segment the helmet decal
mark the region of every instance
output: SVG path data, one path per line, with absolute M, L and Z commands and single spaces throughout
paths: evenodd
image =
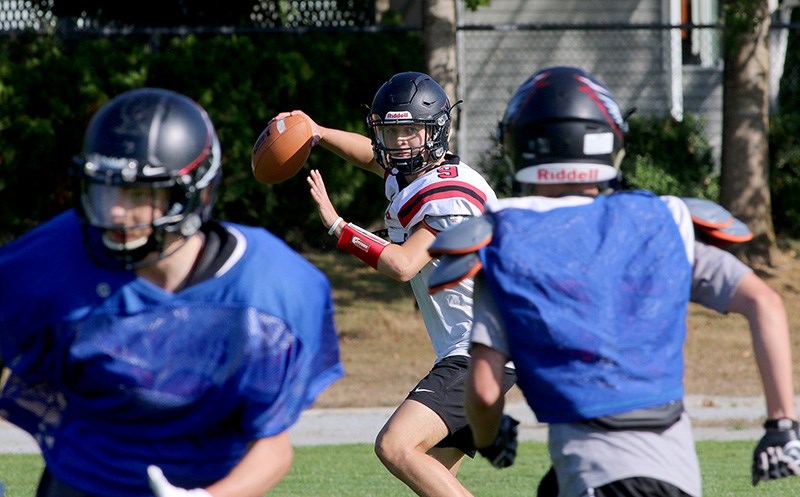
M 533 88 L 542 86 L 541 82 L 551 74 L 547 71 L 542 71 L 535 74 L 523 83 L 516 91 L 509 102 L 506 112 L 506 115 L 520 117 L 519 110 L 528 99 L 533 95 L 531 91 Z
M 385 120 L 392 120 L 409 119 L 413 118 L 412 114 L 408 111 L 391 111 L 386 113 Z
M 583 76 L 579 75 L 575 77 L 586 86 L 580 89 L 585 92 L 594 100 L 598 103 L 598 108 L 603 114 L 607 116 L 607 121 L 612 127 L 616 133 L 622 136 L 622 130 L 624 127 L 624 122 L 620 108 L 608 90 L 604 87 Z
M 583 153 L 587 155 L 599 155 L 613 153 L 614 137 L 612 133 L 605 132 L 607 133 L 588 133 L 584 136 Z
M 535 174 L 539 183 L 594 183 L 602 181 L 603 173 L 601 167 L 603 166 L 578 168 L 572 167 L 565 167 L 560 164 L 546 164 L 536 168 Z

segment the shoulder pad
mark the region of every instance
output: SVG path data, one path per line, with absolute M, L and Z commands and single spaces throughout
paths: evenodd
M 472 216 L 458 215 L 430 215 L 424 217 L 423 222 L 428 229 L 438 234 L 439 233 L 447 230 L 463 222 Z
M 723 228 L 731 224 L 734 218 L 730 212 L 719 204 L 709 200 L 693 198 L 681 198 L 688 208 L 692 219 L 695 225 L 699 227 L 716 229 Z
M 724 247 L 731 244 L 746 242 L 752 240 L 753 234 L 743 222 L 735 218 L 733 218 L 731 223 L 723 228 L 716 229 L 704 228 L 698 230 L 698 237 L 708 244 L 718 247 Z
M 692 198 L 681 198 L 688 208 L 696 229 L 697 238 L 706 243 L 718 247 L 722 247 L 732 244 L 750 241 L 753 237 L 752 233 L 744 223 L 733 216 L 728 210 L 716 203 L 708 200 Z
M 484 216 L 477 216 L 465 220 L 438 234 L 435 240 L 428 250 L 431 257 L 437 257 L 444 254 L 464 254 L 474 252 L 490 243 L 493 233 L 493 224 L 490 217 Z
M 460 255 L 442 255 L 439 260 L 439 263 L 431 273 L 428 282 L 429 294 L 433 295 L 438 292 L 447 288 L 453 287 L 465 279 L 471 278 L 481 270 L 482 264 L 476 251 Z

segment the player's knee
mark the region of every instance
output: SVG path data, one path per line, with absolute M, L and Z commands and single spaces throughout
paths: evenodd
M 379 459 L 382 461 L 389 459 L 389 455 L 392 450 L 391 445 L 392 447 L 391 437 L 386 435 L 385 431 L 381 431 L 376 438 L 374 445 L 374 450 Z
M 374 449 L 377 456 L 385 465 L 399 465 L 406 458 L 413 449 L 400 437 L 393 436 L 383 431 L 377 437 L 374 445 Z

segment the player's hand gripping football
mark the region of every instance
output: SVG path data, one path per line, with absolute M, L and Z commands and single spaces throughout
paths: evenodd
M 173 486 L 167 480 L 159 467 L 152 465 L 148 467 L 148 478 L 151 489 L 156 497 L 214 497 L 203 489 L 193 489 L 189 490 Z
M 283 112 L 279 113 L 269 121 L 270 123 L 275 120 L 284 119 L 291 115 L 300 115 L 306 118 L 309 123 L 311 127 L 312 137 L 312 147 L 318 144 L 321 138 L 321 133 L 320 126 L 310 117 L 304 112 L 300 110 L 292 110 L 294 111 Z
M 796 475 L 800 475 L 800 435 L 798 431 L 798 422 L 787 418 L 782 418 L 775 420 L 768 420 L 764 425 L 766 432 L 759 442 L 754 452 L 752 471 L 752 485 L 757 485 L 759 481 L 763 481 Z
M 326 229 L 330 228 L 339 217 L 329 198 L 321 175 L 318 170 L 311 170 L 306 182 L 310 185 L 310 192 L 312 197 L 317 204 L 322 222 Z
M 498 430 L 498 434 L 492 445 L 477 449 L 480 454 L 488 460 L 496 468 L 505 468 L 511 466 L 515 461 L 518 443 L 518 421 L 509 415 L 503 414 Z

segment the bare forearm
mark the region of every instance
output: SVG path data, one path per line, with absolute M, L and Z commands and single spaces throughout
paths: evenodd
M 328 150 L 334 153 L 348 162 L 366 170 L 370 171 L 383 176 L 383 170 L 375 161 L 371 141 L 368 137 L 356 133 L 330 128 L 321 128 L 319 145 Z
M 503 414 L 504 404 L 504 399 L 501 397 L 495 404 L 487 405 L 478 403 L 471 399 L 469 394 L 467 395 L 466 412 L 468 421 L 473 433 L 474 442 L 477 447 L 485 447 L 492 444 L 497 436 L 498 427 Z
M 248 452 L 226 477 L 205 489 L 215 497 L 259 497 L 276 486 L 287 474 L 292 464 L 293 452 L 288 433 L 283 433 L 273 437 L 260 439 L 254 443 Z
M 787 417 L 797 419 L 792 384 L 792 367 L 791 350 L 787 345 L 789 341 L 788 327 L 786 323 L 785 313 L 778 315 L 767 315 L 760 313 L 755 319 L 750 321 L 755 356 L 763 384 L 767 404 L 768 418 L 774 418 Z
M 502 379 L 504 372 L 505 358 L 492 349 L 481 345 L 473 345 L 472 356 L 467 382 L 465 404 L 465 409 L 468 421 L 473 433 L 473 438 L 477 447 L 485 447 L 492 444 L 496 438 L 499 425 L 504 410 L 504 398 L 502 388 Z
M 378 263 L 378 271 L 398 281 L 410 281 L 431 259 L 426 249 L 432 244 L 435 237 L 432 233 L 424 229 L 418 229 L 402 244 L 390 244 L 382 253 Z
M 796 418 L 796 410 L 794 401 L 791 347 L 787 317 L 782 298 L 762 280 L 752 273 L 743 277 L 730 301 L 728 311 L 743 314 L 749 322 L 755 356 L 763 384 L 769 418 L 778 418 L 783 417 Z

